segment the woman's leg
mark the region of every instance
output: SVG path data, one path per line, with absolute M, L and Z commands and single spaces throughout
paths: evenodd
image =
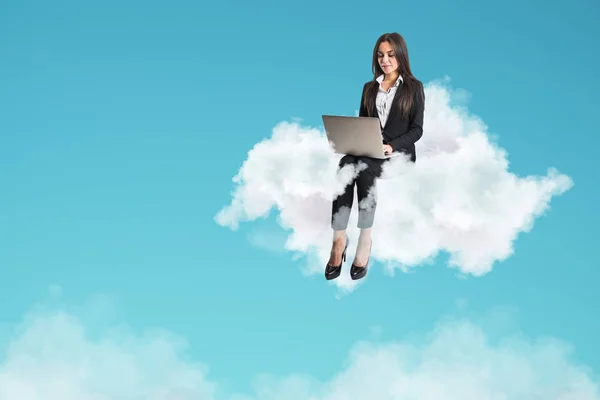
M 357 245 L 355 257 L 353 264 L 359 267 L 364 267 L 368 262 L 371 249 L 371 232 L 377 206 L 377 171 L 370 167 L 362 170 L 356 180 L 358 203 L 358 213 L 359 213 L 357 226 L 360 230 L 360 233 Z
M 346 185 L 343 192 L 332 201 L 332 216 L 331 225 L 334 231 L 345 231 L 347 228 L 351 209 L 352 209 L 354 193 L 354 187 L 356 183 L 356 178 L 354 178 Z M 341 169 L 348 165 L 356 166 L 356 157 L 348 155 L 346 155 L 339 161 L 339 169 Z
M 362 170 L 356 179 L 357 195 L 358 199 L 358 220 L 357 227 L 361 229 L 371 228 L 373 225 L 377 203 L 377 187 L 376 176 L 370 168 Z
M 344 192 L 335 198 L 332 203 L 332 209 L 331 224 L 333 231 L 333 243 L 329 263 L 330 265 L 337 266 L 341 264 L 341 259 L 346 243 L 346 232 L 353 203 L 354 194 L 354 190 L 356 179 L 354 179 L 345 186 Z M 356 159 L 354 156 L 346 155 L 339 162 L 340 169 L 347 165 L 355 164 Z
M 365 267 L 368 263 L 372 247 L 371 233 L 377 206 L 378 193 L 377 192 L 377 179 L 382 175 L 384 160 L 362 157 L 357 162 L 364 162 L 368 167 L 363 169 L 362 168 L 356 180 L 359 214 L 358 223 L 357 225 L 360 231 L 355 257 L 353 265 L 357 267 Z M 357 270 L 358 277 L 364 276 L 365 271 Z

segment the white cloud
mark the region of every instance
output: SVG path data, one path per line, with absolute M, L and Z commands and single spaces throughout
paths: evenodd
M 181 339 L 161 331 L 143 333 L 138 335 L 123 327 L 116 327 L 99 338 L 94 339 L 74 315 L 59 310 L 38 312 L 29 315 L 8 344 L 6 354 L 0 356 L 0 400 L 189 400 L 212 399 L 215 386 L 206 379 L 206 370 L 203 365 L 188 362 L 183 354 L 185 343 Z
M 101 335 L 89 332 L 77 316 L 60 310 L 40 310 L 29 315 L 8 344 L 6 354 L 0 354 L 0 400 L 280 400 L 372 400 L 444 399 L 449 400 L 600 400 L 597 378 L 584 367 L 573 362 L 571 347 L 566 343 L 553 339 L 530 339 L 520 333 L 492 339 L 481 326 L 467 319 L 444 319 L 427 334 L 410 336 L 395 342 L 361 341 L 354 346 L 345 360 L 340 360 L 341 370 L 322 383 L 309 373 L 283 376 L 256 374 L 254 393 L 231 395 L 218 383 L 228 381 L 227 377 L 208 378 L 206 366 L 188 359 L 184 339 L 163 331 L 136 333 L 121 325 Z M 378 326 L 376 337 L 382 332 Z
M 570 189 L 573 184 L 569 177 L 550 168 L 545 175 L 520 177 L 510 172 L 505 151 L 492 141 L 483 122 L 468 113 L 465 107 L 453 105 L 450 90 L 445 82 L 433 82 L 426 86 L 426 109 L 424 135 L 417 145 L 418 161 L 412 166 L 401 159 L 393 161 L 378 184 L 378 206 L 373 235 L 372 260 L 386 263 L 390 267 L 406 268 L 428 262 L 441 252 L 450 253 L 450 264 L 462 273 L 479 276 L 489 272 L 495 262 L 504 260 L 512 254 L 514 242 L 519 233 L 529 231 L 535 219 L 541 216 L 549 207 L 550 200 Z M 290 233 L 285 248 L 307 256 L 306 274 L 322 274 L 331 249 L 331 200 L 354 171 L 348 171 L 345 177 L 336 179 L 338 156 L 331 152 L 322 129 L 304 127 L 297 123 L 282 122 L 274 128 L 273 135 L 254 146 L 234 180 L 236 186 L 231 203 L 222 209 L 215 218 L 219 224 L 237 229 L 239 223 L 265 217 L 274 209 L 278 212 L 278 223 Z M 358 233 L 355 201 L 349 228 L 351 261 Z M 345 291 L 351 291 L 356 283 L 344 275 L 333 282 Z M 459 100 L 463 102 L 466 96 L 458 91 Z
M 428 334 L 418 339 L 378 344 L 363 341 L 354 347 L 345 361 L 343 369 L 330 380 L 322 383 L 306 375 L 293 375 L 281 378 L 267 375 L 258 380 L 255 400 L 295 399 L 328 400 L 356 399 L 405 400 L 411 399 L 428 400 L 515 400 L 519 399 L 538 400 L 594 400 L 600 398 L 597 383 L 591 380 L 589 370 L 570 361 L 570 347 L 559 341 L 550 339 L 533 341 L 521 336 L 507 337 L 494 344 L 480 327 L 466 320 L 450 320 L 443 322 Z

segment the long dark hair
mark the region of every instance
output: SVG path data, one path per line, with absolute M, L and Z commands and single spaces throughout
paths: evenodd
M 410 65 L 407 47 L 405 40 L 400 34 L 395 32 L 391 33 L 383 33 L 377 40 L 373 49 L 372 64 L 373 79 L 367 87 L 363 101 L 369 117 L 374 106 L 379 84 L 375 79 L 384 73 L 379 64 L 377 55 L 379 46 L 382 42 L 388 42 L 393 49 L 394 55 L 398 63 L 398 71 L 401 76 L 403 81 L 401 94 L 397 104 L 400 109 L 403 118 L 407 118 L 413 105 L 413 95 L 415 92 L 419 95 L 423 95 L 423 87 L 421 82 L 413 76 Z

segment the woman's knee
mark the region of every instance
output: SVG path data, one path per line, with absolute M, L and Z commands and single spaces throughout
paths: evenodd
M 356 157 L 348 154 L 346 154 L 340 159 L 339 163 L 339 167 L 343 167 L 343 166 L 356 163 Z

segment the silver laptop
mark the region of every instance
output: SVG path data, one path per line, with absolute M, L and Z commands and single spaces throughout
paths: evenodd
M 383 151 L 382 133 L 379 119 L 375 117 L 360 117 L 346 116 L 322 115 L 323 124 L 329 141 L 335 153 L 370 157 L 380 159 L 390 158 Z

